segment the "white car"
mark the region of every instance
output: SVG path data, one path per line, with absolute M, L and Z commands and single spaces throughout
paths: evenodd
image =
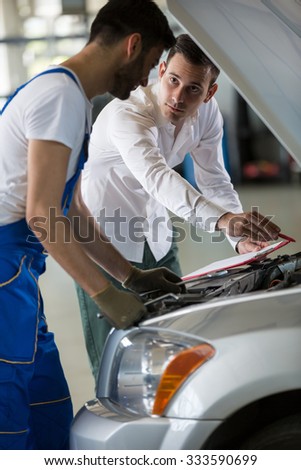
M 301 255 L 277 255 L 245 266 L 211 273 L 186 284 L 187 292 L 178 296 L 168 295 L 146 301 L 152 317 L 126 331 L 111 330 L 102 359 L 96 396 L 85 404 L 74 419 L 71 431 L 71 449 L 301 449 Z M 167 4 L 171 13 L 228 76 L 241 94 L 259 115 L 297 162 L 301 154 L 301 70 L 300 66 L 301 40 L 301 4 L 297 0 L 168 0 Z

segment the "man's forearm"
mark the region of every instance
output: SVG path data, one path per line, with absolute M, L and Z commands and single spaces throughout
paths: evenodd
M 81 244 L 76 239 L 73 233 L 72 226 L 68 218 L 61 214 L 54 220 L 49 217 L 43 217 L 39 216 L 39 219 L 32 218 L 28 222 L 30 227 L 40 242 L 47 251 L 70 276 L 74 278 L 89 295 L 93 295 L 101 289 L 106 287 L 108 283 L 106 279 L 97 268 L 95 264 L 87 255 L 82 248 Z M 38 224 L 37 220 L 43 220 L 43 225 L 40 221 Z

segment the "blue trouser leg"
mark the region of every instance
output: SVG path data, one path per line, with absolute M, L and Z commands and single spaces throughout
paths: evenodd
M 81 318 L 84 332 L 85 342 L 90 364 L 95 380 L 97 380 L 101 356 L 106 339 L 111 328 L 112 328 L 108 321 L 102 316 L 99 308 L 91 298 L 77 283 L 76 289 L 80 307 Z M 141 269 L 150 269 L 164 266 L 175 272 L 178 276 L 182 276 L 181 270 L 178 258 L 178 248 L 175 242 L 167 254 L 158 263 L 155 259 L 147 243 L 145 243 L 143 262 L 139 263 L 131 262 L 131 264 Z M 117 281 L 100 268 L 104 276 L 108 278 L 116 287 L 123 289 L 118 281 Z
M 58 351 L 54 341 L 53 334 L 47 331 L 47 327 L 44 322 L 41 322 L 38 339 L 38 347 L 35 359 L 35 366 L 34 375 L 29 386 L 30 408 L 31 412 L 30 417 L 30 427 L 36 442 L 36 448 L 41 449 L 68 449 L 69 445 L 69 431 L 73 413 L 71 400 L 69 391 L 61 365 Z
M 42 321 L 37 344 L 37 350 L 34 363 L 28 364 L 15 364 L 0 362 L 0 449 L 68 449 L 69 443 L 69 430 L 72 418 L 72 406 L 69 392 L 60 363 L 57 349 L 53 340 L 53 335 L 46 332 L 44 323 Z
M 45 268 L 45 256 L 41 253 L 10 245 L 3 244 L 0 248 L 0 407 L 0 449 L 63 449 L 68 447 L 69 429 L 72 418 L 72 406 L 68 387 L 65 379 L 52 333 L 48 331 L 43 309 L 43 304 L 38 285 L 38 278 Z

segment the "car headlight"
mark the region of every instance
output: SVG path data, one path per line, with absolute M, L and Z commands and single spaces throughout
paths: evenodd
M 111 372 L 109 397 L 115 402 L 133 412 L 144 415 L 162 415 L 168 404 L 179 388 L 194 371 L 215 354 L 215 350 L 212 345 L 179 335 L 137 331 L 131 333 L 122 339 L 116 352 L 114 363 Z

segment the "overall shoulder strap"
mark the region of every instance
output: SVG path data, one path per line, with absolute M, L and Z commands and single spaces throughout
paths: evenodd
M 0 113 L 1 116 L 8 105 L 21 89 L 22 89 L 28 84 L 36 78 L 42 75 L 44 75 L 52 73 L 64 73 L 71 77 L 75 83 L 77 83 L 76 79 L 73 73 L 70 71 L 62 67 L 57 67 L 41 72 L 17 88 L 13 94 L 8 98 L 2 109 Z

